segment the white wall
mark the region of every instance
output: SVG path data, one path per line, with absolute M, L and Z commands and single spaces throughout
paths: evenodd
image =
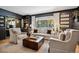
M 31 21 L 32 25 L 31 23 L 32 29 L 36 28 L 35 23 L 35 19 L 36 21 L 35 16 L 32 16 L 32 23 Z
M 59 21 L 59 13 L 54 13 L 53 17 L 54 21 L 54 27 L 55 31 L 57 27 L 59 31 L 60 27 L 59 29 L 60 26 Z

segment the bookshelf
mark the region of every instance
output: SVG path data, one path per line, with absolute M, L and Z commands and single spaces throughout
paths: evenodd
M 5 17 L 4 16 L 0 16 L 0 40 L 5 39 Z
M 72 12 L 68 11 L 69 12 L 60 12 L 60 29 L 65 29 L 72 28 L 72 14 L 73 16 Z
M 22 26 L 20 27 L 22 27 L 22 31 L 25 32 L 26 30 L 26 24 L 30 25 L 31 23 L 31 16 L 27 15 L 22 17 L 23 19 L 22 20 L 22 24 L 21 22 Z
M 0 27 L 5 27 L 5 17 L 4 16 L 0 16 Z

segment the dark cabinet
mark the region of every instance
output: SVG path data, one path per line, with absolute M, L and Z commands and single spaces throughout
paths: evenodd
M 9 37 L 10 36 L 9 29 L 6 29 L 6 37 Z
M 0 40 L 6 39 L 5 38 L 5 28 L 4 27 L 0 27 Z

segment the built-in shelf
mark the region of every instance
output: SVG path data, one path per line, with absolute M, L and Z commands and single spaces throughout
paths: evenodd
M 71 13 L 73 12 L 61 12 L 60 15 L 60 28 L 66 28 L 64 29 L 68 28 L 71 28 L 71 19 L 70 21 L 71 17 Z
M 4 16 L 0 16 L 0 40 L 5 39 L 5 17 Z
M 22 31 L 25 32 L 26 30 L 26 24 L 30 25 L 31 23 L 31 16 L 27 15 L 22 17 L 23 18 L 21 24 L 22 24 L 21 28 L 22 26 Z

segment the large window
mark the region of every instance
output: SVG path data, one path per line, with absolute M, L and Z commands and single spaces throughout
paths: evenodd
M 51 27 L 49 28 L 54 27 L 54 21 L 52 16 L 44 16 L 46 17 L 42 17 L 36 18 L 36 26 L 37 28 L 46 27 Z
M 47 20 L 38 20 L 36 21 L 37 27 L 54 27 L 54 24 L 53 19 L 49 19 Z

